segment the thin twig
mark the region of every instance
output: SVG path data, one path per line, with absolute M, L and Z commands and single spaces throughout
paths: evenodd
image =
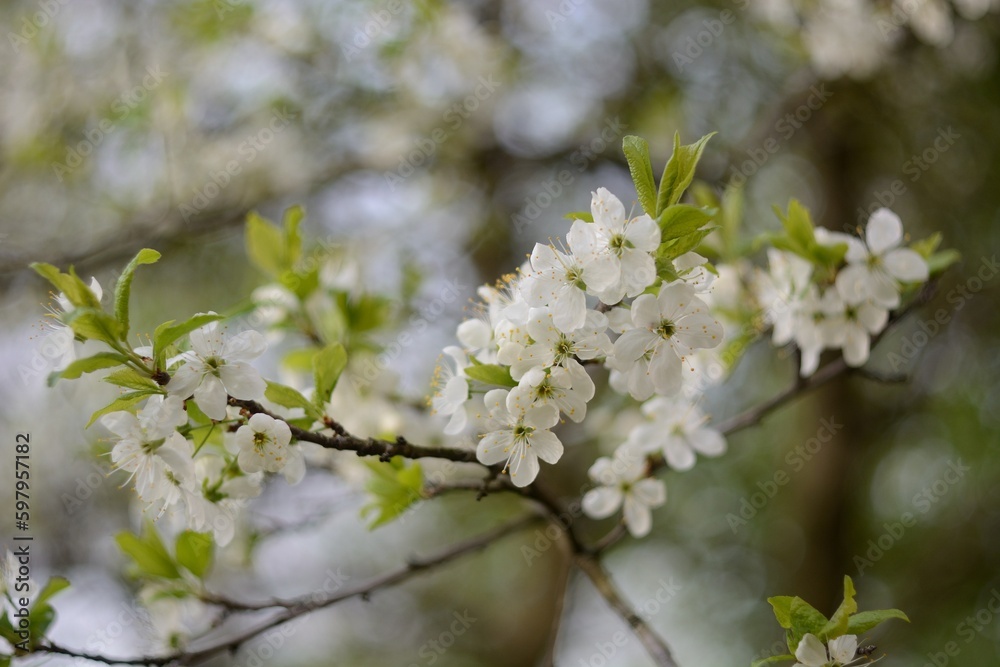
M 107 664 L 146 665 L 158 666 L 177 665 L 192 665 L 225 651 L 234 651 L 263 632 L 294 619 L 354 597 L 368 598 L 375 591 L 401 583 L 420 573 L 431 570 L 471 553 L 479 551 L 496 541 L 539 520 L 536 515 L 528 515 L 482 534 L 457 543 L 427 558 L 412 558 L 403 566 L 368 580 L 357 586 L 327 595 L 311 595 L 289 600 L 273 600 L 257 603 L 242 602 L 215 596 L 206 596 L 204 600 L 232 611 L 245 612 L 280 609 L 280 613 L 233 636 L 200 649 L 175 652 L 167 655 L 122 659 L 70 649 L 49 641 L 36 648 L 33 652 L 59 654 Z
M 678 667 L 668 646 L 626 601 L 611 579 L 609 574 L 594 555 L 577 552 L 576 563 L 592 582 L 597 590 L 619 616 L 627 623 L 643 645 L 650 656 L 659 667 Z

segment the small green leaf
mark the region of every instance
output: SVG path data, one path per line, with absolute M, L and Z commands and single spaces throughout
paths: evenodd
M 176 565 L 157 534 L 155 529 L 147 523 L 141 536 L 126 532 L 119 533 L 115 538 L 117 543 L 124 553 L 131 557 L 141 571 L 148 575 L 168 579 L 180 579 L 181 575 Z
M 116 318 L 120 323 L 121 330 L 120 335 L 122 341 L 126 341 L 129 330 L 129 301 L 131 286 L 135 271 L 140 265 L 155 263 L 161 257 L 160 253 L 152 249 L 144 248 L 131 260 L 120 275 L 116 284 L 114 296 L 114 313 Z
M 925 260 L 930 258 L 940 245 L 943 237 L 940 232 L 935 232 L 930 236 L 921 240 L 911 244 L 910 248 L 922 256 Z
M 784 662 L 794 660 L 796 660 L 795 656 L 790 654 L 783 655 L 771 656 L 753 662 L 751 667 L 764 667 L 762 666 L 778 662 Z
M 645 212 L 652 217 L 657 217 L 657 202 L 656 191 L 647 140 L 630 135 L 623 138 L 623 151 L 638 195 L 639 201 Z
M 705 237 L 713 231 L 716 227 L 707 227 L 661 244 L 657 251 L 656 258 L 659 261 L 663 261 L 672 260 L 698 247 Z
M 669 206 L 677 203 L 693 179 L 697 164 L 708 141 L 715 133 L 704 136 L 693 144 L 681 146 L 679 133 L 675 133 L 674 142 L 674 151 L 667 163 L 660 181 L 655 212 L 652 217 L 657 218 Z
M 41 276 L 45 278 L 57 289 L 62 292 L 74 307 L 78 308 L 82 307 L 100 309 L 100 302 L 88 286 L 76 274 L 72 267 L 68 273 L 63 273 L 55 266 L 44 263 L 33 263 L 29 266 Z
M 323 406 L 328 402 L 340 376 L 347 364 L 347 352 L 341 343 L 334 343 L 320 350 L 313 358 L 313 367 L 315 387 L 315 395 L 314 400 L 317 406 Z
M 794 597 L 790 606 L 791 623 L 792 625 L 790 634 L 796 648 L 805 634 L 810 633 L 818 636 L 829 621 L 823 614 L 799 597 Z M 795 651 L 790 643 L 789 649 Z
M 573 212 L 567 213 L 563 216 L 566 219 L 574 220 L 578 219 L 587 222 L 593 222 L 593 214 L 589 211 L 577 211 Z
M 961 255 L 957 250 L 951 249 L 936 252 L 929 257 L 927 261 L 930 276 L 936 276 L 942 273 L 953 264 L 957 263 L 961 259 Z
M 275 279 L 279 278 L 283 272 L 291 268 L 286 259 L 284 250 L 285 242 L 281 230 L 255 212 L 250 212 L 247 217 L 245 237 L 247 254 L 253 263 L 266 274 Z
M 789 629 L 792 627 L 791 610 L 791 606 L 792 602 L 795 598 L 791 596 L 775 596 L 767 598 L 768 603 L 772 606 L 775 616 L 779 624 L 783 628 Z
M 67 315 L 65 322 L 73 331 L 76 335 L 84 339 L 90 339 L 102 341 L 110 345 L 118 345 L 121 328 L 119 322 L 109 314 L 96 308 L 80 307 Z
M 376 512 L 376 516 L 368 528 L 373 529 L 389 522 L 400 516 L 422 497 L 424 481 L 422 467 L 416 462 L 408 463 L 401 457 L 392 457 L 389 464 L 377 461 L 366 460 L 365 463 L 373 473 L 366 483 L 366 490 L 374 497 L 372 502 L 361 508 L 362 518 Z
M 184 567 L 197 577 L 202 578 L 209 568 L 213 558 L 214 544 L 211 533 L 202 533 L 186 530 L 177 537 L 175 549 L 178 564 Z
M 121 365 L 129 361 L 124 355 L 114 352 L 100 352 L 88 357 L 72 361 L 65 369 L 50 374 L 47 381 L 49 386 L 53 386 L 58 379 L 78 379 L 82 374 Z
M 275 382 L 267 381 L 267 385 L 265 391 L 265 397 L 272 402 L 287 408 L 303 408 L 310 417 L 314 420 L 318 420 L 322 419 L 322 412 L 299 392 L 295 389 Z
M 153 341 L 154 356 L 156 360 L 157 368 L 162 368 L 164 354 L 167 347 L 185 335 L 207 324 L 224 319 L 225 316 L 214 313 L 200 313 L 179 324 L 175 324 L 173 319 L 158 326 L 154 332 Z
M 149 390 L 138 390 L 121 395 L 111 403 L 103 408 L 93 413 L 85 428 L 89 428 L 97 419 L 106 414 L 118 411 L 131 411 L 132 407 L 150 395 L 161 394 L 160 390 L 155 391 Z
M 286 209 L 283 215 L 284 241 L 285 256 L 284 261 L 289 269 L 294 267 L 301 256 L 302 248 L 302 239 L 299 230 L 300 223 L 305 218 L 305 209 L 300 205 L 295 205 Z
M 49 579 L 45 586 L 35 599 L 33 603 L 33 608 L 37 609 L 39 605 L 47 604 L 48 600 L 64 590 L 70 587 L 70 583 L 66 578 L 59 576 L 54 576 Z
M 509 367 L 493 364 L 482 364 L 477 362 L 465 369 L 466 375 L 470 378 L 486 384 L 512 388 L 518 386 L 518 383 L 512 379 Z
M 855 600 L 856 593 L 853 582 L 849 576 L 844 576 L 844 599 L 829 621 L 817 636 L 825 642 L 846 634 L 848 629 L 849 617 L 857 612 L 857 604 Z
M 860 635 L 875 627 L 884 621 L 895 618 L 910 622 L 906 614 L 898 609 L 889 609 L 887 610 L 879 610 L 860 612 L 850 617 L 846 634 L 853 634 Z
M 662 241 L 668 241 L 697 231 L 713 219 L 715 211 L 705 209 L 683 204 L 674 204 L 664 209 L 658 220 L 661 231 Z
M 102 380 L 108 383 L 127 388 L 141 390 L 148 390 L 159 393 L 166 393 L 154 380 L 149 377 L 143 375 L 131 368 L 123 368 L 108 375 Z
M 37 646 L 45 636 L 56 615 L 55 611 L 49 603 L 49 599 L 70 586 L 69 581 L 59 576 L 50 578 L 43 589 L 33 602 L 30 611 L 30 625 L 29 630 L 32 646 Z

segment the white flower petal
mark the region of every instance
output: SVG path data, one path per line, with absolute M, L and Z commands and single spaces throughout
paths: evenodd
M 256 369 L 243 362 L 230 363 L 226 362 L 219 370 L 221 378 L 227 392 L 235 398 L 247 400 L 263 400 L 266 383 Z
M 916 251 L 905 248 L 900 248 L 888 252 L 883 259 L 886 270 L 895 278 L 903 282 L 925 282 L 929 276 L 928 264 Z
M 886 250 L 898 246 L 903 237 L 901 220 L 895 213 L 886 208 L 880 208 L 873 213 L 869 219 L 866 230 L 866 243 L 873 254 L 882 255 Z
M 652 525 L 651 511 L 647 506 L 639 502 L 630 494 L 625 496 L 624 505 L 624 518 L 626 526 L 631 534 L 635 537 L 644 537 L 650 532 Z
M 602 519 L 612 515 L 621 507 L 624 498 L 621 489 L 617 487 L 602 486 L 590 490 L 584 496 L 582 500 L 582 506 L 585 513 L 589 516 L 596 519 Z

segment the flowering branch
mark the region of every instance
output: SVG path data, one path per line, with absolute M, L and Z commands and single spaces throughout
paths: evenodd
M 477 463 L 476 452 L 444 447 L 430 447 L 415 445 L 398 436 L 394 442 L 372 438 L 361 438 L 350 434 L 341 428 L 335 429 L 333 436 L 299 428 L 289 424 L 292 436 L 298 440 L 313 443 L 328 449 L 356 452 L 358 456 L 376 456 L 385 462 L 395 456 L 400 456 L 411 459 L 428 458 L 438 458 L 458 462 Z M 252 414 L 263 414 L 279 419 L 255 401 L 230 398 L 230 403 L 247 410 Z

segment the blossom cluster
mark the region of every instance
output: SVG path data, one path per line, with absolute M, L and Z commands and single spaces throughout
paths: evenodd
M 236 423 L 245 421 L 228 403 L 229 397 L 258 401 L 264 398 L 265 381 L 249 362 L 264 352 L 266 344 L 261 334 L 251 329 L 228 337 L 215 321 L 190 333 L 191 349 L 170 360 L 172 375 L 166 386 L 167 395 L 152 395 L 138 412 L 118 411 L 102 416 L 102 423 L 116 438 L 110 453 L 115 468 L 129 473 L 138 497 L 160 515 L 172 510 L 181 513 L 189 530 L 214 533 L 218 544 L 226 544 L 234 537 L 236 511 L 260 492 L 264 472 L 281 472 L 290 483 L 299 482 L 306 470 L 301 445 L 291 443 L 291 429 L 286 422 L 263 413 L 253 414 L 233 432 L 225 431 L 221 447 L 203 446 L 208 436 L 204 429 L 216 428 L 216 423 Z M 190 398 L 212 423 L 191 427 L 185 400 Z
M 755 294 L 771 327 L 773 344 L 782 345 L 794 341 L 801 353 L 801 376 L 809 376 L 817 369 L 823 349 L 840 349 L 848 366 L 862 366 L 869 359 L 871 338 L 886 327 L 889 312 L 900 305 L 902 288 L 907 285 L 925 282 L 929 275 L 928 263 L 916 251 L 901 246 L 903 239 L 902 223 L 897 215 L 888 209 L 880 208 L 873 213 L 868 221 L 864 240 L 850 235 L 817 228 L 815 232 L 817 242 L 826 246 L 846 245 L 845 263 L 831 280 L 817 275 L 812 263 L 792 253 L 772 248 L 768 249 L 769 272 L 759 274 L 754 284 Z
M 591 220 L 575 219 L 567 235 L 565 248 L 537 243 L 524 267 L 498 286 L 479 289 L 485 305 L 482 316 L 464 321 L 456 333 L 461 346 L 445 347 L 447 365 L 439 370 L 437 394 L 431 399 L 435 412 L 449 418 L 445 431 L 451 435 L 470 431 L 480 434 L 477 458 L 486 465 L 502 464 L 516 486 L 524 487 L 535 480 L 542 461 L 554 465 L 563 455 L 563 444 L 552 430 L 563 419 L 582 422 L 597 388 L 586 367 L 602 365 L 609 370 L 611 387 L 642 402 L 648 422 L 636 427 L 612 458 L 597 462 L 591 476 L 604 487 L 590 495 L 584 506 L 594 516 L 608 515 L 624 505 L 629 528 L 642 535 L 649 530 L 649 508 L 664 503 L 666 493 L 660 480 L 646 479 L 647 455 L 660 451 L 672 467 L 685 470 L 694 464 L 694 451 L 716 456 L 726 447 L 720 434 L 705 427 L 701 412 L 680 394 L 696 351 L 719 346 L 723 331 L 699 293 L 709 282 L 704 258 L 690 252 L 675 260 L 673 268 L 680 278 L 666 283 L 658 274 L 655 256 L 661 242 L 661 229 L 649 215 L 629 216 L 619 199 L 603 187 L 592 196 Z M 481 391 L 491 383 L 509 385 Z
M 556 429 L 561 420 L 582 421 L 597 390 L 589 369 L 606 368 L 610 389 L 639 401 L 642 418 L 611 456 L 600 457 L 588 471 L 595 487 L 584 496 L 583 507 L 590 517 L 603 518 L 622 510 L 626 526 L 636 537 L 647 534 L 651 526 L 651 509 L 666 502 L 666 486 L 653 475 L 661 463 L 678 472 L 692 468 L 698 455 L 719 456 L 727 449 L 724 435 L 710 425 L 700 406 L 706 390 L 725 364 L 718 354 L 725 332 L 722 323 L 741 300 L 754 304 L 755 319 L 771 327 L 774 344 L 795 343 L 801 353 L 801 374 L 806 377 L 817 370 L 823 350 L 839 350 L 852 368 L 868 361 L 872 338 L 887 326 L 889 311 L 899 307 L 904 288 L 928 280 L 928 264 L 917 251 L 903 246 L 902 225 L 897 215 L 884 208 L 873 213 L 864 238 L 814 228 L 801 208 L 811 242 L 827 249 L 828 267 L 806 253 L 768 248 L 769 271 L 750 271 L 745 264 L 714 267 L 693 251 L 674 258 L 667 272 L 657 265 L 662 230 L 649 215 L 629 216 L 619 199 L 603 188 L 593 193 L 589 219 L 575 218 L 562 247 L 537 243 L 526 264 L 496 287 L 479 288 L 484 305 L 480 316 L 461 322 L 456 333 L 459 345 L 446 347 L 431 407 L 447 419 L 446 434 L 478 434 L 477 458 L 486 465 L 501 465 L 520 488 L 535 481 L 542 461 L 554 465 L 565 451 Z

